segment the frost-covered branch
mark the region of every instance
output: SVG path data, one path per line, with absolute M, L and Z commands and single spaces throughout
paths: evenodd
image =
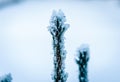
M 66 51 L 64 49 L 64 36 L 63 36 L 65 31 L 68 29 L 69 25 L 70 24 L 66 24 L 64 23 L 66 20 L 64 13 L 60 10 L 58 12 L 54 11 L 53 11 L 50 22 L 50 26 L 48 27 L 48 31 L 49 30 L 51 34 L 53 39 L 53 43 L 54 57 L 54 73 L 52 77 L 52 78 L 54 81 L 55 82 L 66 82 L 68 74 L 66 73 L 64 69 L 65 69 L 65 65 L 64 63 L 66 56 Z
M 7 74 L 3 76 L 0 77 L 0 82 L 12 82 L 12 77 L 10 73 L 8 74 Z
M 76 63 L 78 64 L 79 68 L 79 82 L 88 82 L 88 77 L 87 72 L 88 74 L 87 67 L 89 59 L 89 46 L 87 44 L 83 44 L 83 46 L 82 44 L 78 51 L 78 57 L 76 59 Z

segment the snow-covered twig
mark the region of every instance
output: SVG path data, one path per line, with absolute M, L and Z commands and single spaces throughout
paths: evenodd
M 79 68 L 79 82 L 88 82 L 88 76 L 87 72 L 88 74 L 87 67 L 89 59 L 89 46 L 86 44 L 82 44 L 78 51 L 78 56 L 76 58 L 76 63 L 78 64 Z
M 70 24 L 66 24 L 64 23 L 66 20 L 64 13 L 60 10 L 58 12 L 54 11 L 53 12 L 52 17 L 51 15 L 50 26 L 48 27 L 48 31 L 49 30 L 51 34 L 53 39 L 53 43 L 54 57 L 54 73 L 52 77 L 52 78 L 54 81 L 55 82 L 66 82 L 68 74 L 66 73 L 64 69 L 65 69 L 65 65 L 64 63 L 66 55 L 66 51 L 64 49 L 64 36 L 63 36 L 65 31 L 68 29 L 69 25 Z

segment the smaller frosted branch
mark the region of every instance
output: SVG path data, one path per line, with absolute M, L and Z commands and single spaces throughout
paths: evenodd
M 86 44 L 82 44 L 78 51 L 78 56 L 76 58 L 76 63 L 78 64 L 79 70 L 79 82 L 88 82 L 88 77 L 87 72 L 88 74 L 87 67 L 89 59 L 89 46 Z

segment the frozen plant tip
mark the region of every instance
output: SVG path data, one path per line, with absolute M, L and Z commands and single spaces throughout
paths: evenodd
M 66 19 L 64 14 L 61 10 L 57 11 L 59 12 L 53 11 L 50 22 L 50 27 L 49 25 L 48 29 L 50 32 L 52 36 L 53 42 L 54 58 L 53 56 L 54 60 L 53 58 L 54 62 L 54 74 L 52 76 L 52 80 L 53 78 L 54 82 L 66 82 L 68 74 L 65 72 L 65 66 L 64 62 L 66 57 L 66 51 L 64 49 L 64 36 L 63 36 L 65 31 L 68 29 L 69 25 L 70 24 L 65 24 Z
M 87 65 L 89 60 L 89 46 L 87 44 L 83 44 L 83 46 L 82 44 L 78 51 L 78 57 L 76 59 L 76 63 L 78 64 L 79 68 L 79 82 L 88 82 L 88 77 L 87 73 L 88 73 L 87 69 Z

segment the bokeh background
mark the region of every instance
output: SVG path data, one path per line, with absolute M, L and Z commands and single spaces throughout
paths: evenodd
M 120 82 L 119 76 L 120 76 L 120 39 L 120 0 L 65 0 L 67 1 L 61 0 L 0 0 L 0 76 L 1 76 L 10 72 L 12 74 L 13 80 L 12 82 L 54 82 L 51 78 L 51 74 L 53 73 L 53 58 L 52 41 L 52 37 L 47 28 L 50 24 L 49 23 L 53 10 L 57 10 L 61 9 L 65 14 L 67 19 L 66 23 L 70 24 L 70 28 L 66 31 L 65 36 L 65 48 L 67 51 L 65 63 L 66 65 L 66 70 L 69 74 L 67 82 L 78 82 L 78 67 L 75 61 L 75 56 L 77 55 L 77 51 L 81 44 L 85 43 L 89 44 L 90 48 L 90 60 L 88 64 L 88 76 L 89 82 Z

